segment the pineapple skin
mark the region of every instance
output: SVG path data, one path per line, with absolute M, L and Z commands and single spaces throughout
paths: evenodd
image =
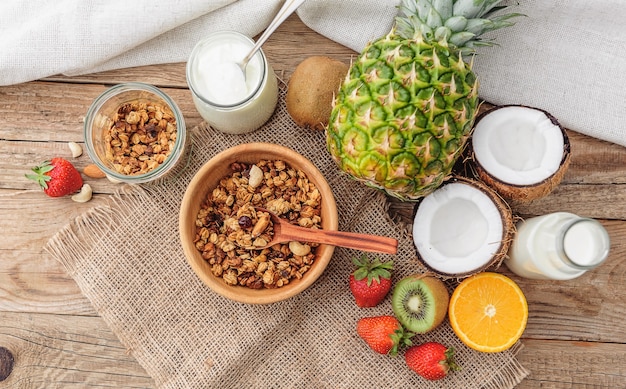
M 388 35 L 370 43 L 353 62 L 348 73 L 335 98 L 326 134 L 328 150 L 339 167 L 355 179 L 401 200 L 416 201 L 434 191 L 448 176 L 464 148 L 471 133 L 479 104 L 477 79 L 471 68 L 460 56 L 459 52 L 442 43 L 425 41 L 419 33 L 411 38 L 401 38 L 392 30 Z

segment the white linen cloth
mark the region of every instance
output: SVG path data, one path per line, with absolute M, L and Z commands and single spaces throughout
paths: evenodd
M 16 84 L 60 73 L 70 75 L 143 65 L 185 61 L 197 41 L 210 32 L 225 29 L 237 30 L 252 37 L 263 31 L 282 4 L 283 0 L 61 0 L 3 0 L 0 4 L 0 85 Z M 474 69 L 481 83 L 480 97 L 494 104 L 523 104 L 544 109 L 556 116 L 566 128 L 626 146 L 626 30 L 623 26 L 626 15 L 626 3 L 622 0 L 558 0 L 552 1 L 520 0 L 511 2 L 510 12 L 524 13 L 526 17 L 517 18 L 515 26 L 489 33 L 488 38 L 497 40 L 498 46 L 480 49 L 474 60 Z M 315 31 L 359 52 L 368 41 L 385 34 L 391 28 L 399 0 L 308 0 L 297 10 L 302 21 Z

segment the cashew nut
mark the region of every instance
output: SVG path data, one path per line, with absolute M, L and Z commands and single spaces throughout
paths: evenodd
M 310 253 L 311 252 L 311 248 L 309 245 L 303 244 L 297 241 L 293 241 L 289 242 L 289 248 L 292 253 L 297 256 L 304 256 Z
M 252 244 L 253 247 L 263 247 L 267 245 L 268 243 L 268 241 L 261 237 L 257 237 Z
M 261 169 L 256 165 L 252 165 L 251 169 L 250 170 L 248 184 L 250 187 L 255 188 L 260 185 L 263 180 L 264 175 Z
M 73 201 L 83 203 L 89 201 L 92 197 L 92 189 L 90 185 L 85 183 L 82 187 L 80 192 L 72 196 L 71 198 Z
M 76 158 L 82 155 L 83 151 L 82 148 L 78 143 L 74 142 L 69 142 L 68 145 L 71 151 L 72 157 L 75 158 Z

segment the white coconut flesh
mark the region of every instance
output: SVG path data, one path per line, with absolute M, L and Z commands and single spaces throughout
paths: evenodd
M 479 189 L 465 183 L 458 182 L 446 184 L 424 198 L 417 209 L 413 225 L 413 237 L 415 245 L 423 261 L 435 271 L 448 274 L 460 274 L 474 271 L 488 264 L 497 253 L 499 249 L 504 235 L 502 217 L 500 211 L 488 195 Z
M 486 171 L 495 178 L 505 183 L 522 186 L 540 183 L 554 174 L 559 168 L 563 157 L 564 139 L 560 126 L 554 124 L 544 112 L 533 108 L 516 106 L 498 108 L 487 114 L 477 123 L 472 136 L 472 145 L 475 158 Z

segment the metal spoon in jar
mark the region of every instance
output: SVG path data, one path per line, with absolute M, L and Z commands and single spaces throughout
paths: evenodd
M 319 243 L 371 252 L 375 252 L 391 254 L 397 254 L 397 249 L 398 241 L 393 238 L 367 234 L 306 228 L 294 225 L 270 211 L 266 209 L 255 207 L 256 212 L 264 212 L 268 213 L 273 224 L 273 233 L 271 241 L 264 246 L 258 247 L 254 247 L 254 249 L 261 249 L 272 246 L 279 243 L 284 243 L 292 241 Z
M 246 67 L 249 61 L 270 36 L 285 20 L 289 16 L 306 0 L 286 0 L 281 9 L 257 41 L 249 53 L 244 57 L 242 61 L 236 64 L 241 68 L 245 79 L 246 73 Z

